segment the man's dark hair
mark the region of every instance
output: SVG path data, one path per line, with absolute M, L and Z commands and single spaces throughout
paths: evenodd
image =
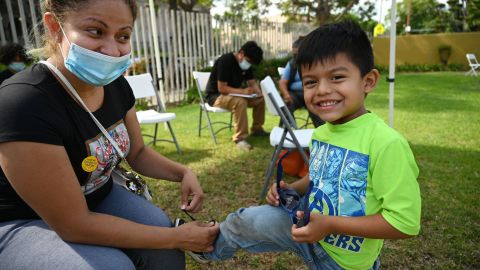
M 252 64 L 258 65 L 263 59 L 263 50 L 259 47 L 255 41 L 248 41 L 241 47 L 240 51 L 243 51 L 245 55 L 246 56 L 251 60 Z
M 302 40 L 297 57 L 297 66 L 311 68 L 317 62 L 323 63 L 325 61 L 334 59 L 338 54 L 343 53 L 349 58 L 352 63 L 356 65 L 359 69 L 362 77 L 374 68 L 373 53 L 372 47 L 366 33 L 361 29 L 359 25 L 352 21 L 345 21 L 337 23 L 327 24 L 320 27 L 310 33 Z
M 3 65 L 8 65 L 14 60 L 15 56 L 17 56 L 18 55 L 23 62 L 29 62 L 29 58 L 26 53 L 25 49 L 19 44 L 15 43 L 8 43 L 0 48 L 0 63 L 5 64 Z

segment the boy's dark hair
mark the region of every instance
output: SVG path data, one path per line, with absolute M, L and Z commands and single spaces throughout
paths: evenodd
M 9 43 L 5 45 L 0 47 L 0 63 L 5 64 L 3 65 L 8 65 L 14 60 L 15 56 L 19 56 L 22 61 L 26 63 L 30 61 L 30 59 L 27 55 L 25 50 L 20 44 L 14 43 Z
M 255 41 L 248 41 L 244 44 L 243 44 L 240 50 L 244 52 L 245 56 L 247 56 L 252 62 L 252 64 L 258 65 L 263 59 L 263 50 L 259 47 Z
M 318 61 L 323 64 L 324 61 L 334 59 L 338 54 L 343 53 L 349 58 L 352 63 L 356 65 L 359 69 L 362 77 L 374 68 L 373 53 L 372 47 L 366 33 L 362 30 L 358 24 L 352 21 L 343 21 L 343 22 L 328 24 L 322 26 L 311 32 L 302 40 L 296 60 L 298 66 L 305 66 L 310 68 Z

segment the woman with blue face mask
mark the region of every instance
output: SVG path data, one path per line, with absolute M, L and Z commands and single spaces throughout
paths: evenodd
M 129 165 L 137 172 L 148 177 L 179 182 L 181 197 L 177 199 L 180 208 L 194 213 L 201 209 L 204 195 L 195 174 L 188 168 L 161 155 L 144 145 L 134 106 L 135 99 L 132 90 L 122 75 L 129 66 L 131 49 L 130 43 L 136 12 L 135 0 L 42 0 L 45 45 L 42 49 L 46 61 L 33 65 L 5 82 L 0 88 L 0 239 L 10 239 L 0 242 L 0 269 L 185 269 L 184 250 L 197 251 L 211 251 L 213 242 L 219 230 L 218 225 L 193 222 L 174 228 L 166 213 L 143 198 L 132 193 L 113 183 L 111 173 L 124 154 Z M 89 110 L 110 135 L 105 136 L 89 115 Z M 74 92 L 66 91 L 70 83 Z M 78 104 L 83 102 L 87 109 Z M 108 140 L 113 137 L 114 145 Z M 81 101 L 73 98 L 78 95 Z
M 25 69 L 27 65 L 30 61 L 29 57 L 27 56 L 24 48 L 20 44 L 14 43 L 10 43 L 0 47 L 0 63 L 7 67 L 2 71 L 0 73 L 0 84 L 5 80 L 9 78 L 15 74 Z

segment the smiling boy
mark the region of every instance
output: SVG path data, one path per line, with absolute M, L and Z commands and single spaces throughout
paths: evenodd
M 399 239 L 408 238 L 418 234 L 420 229 L 421 198 L 417 178 L 419 171 L 408 143 L 401 135 L 386 125 L 383 120 L 366 109 L 364 102 L 367 95 L 373 91 L 379 78 L 379 72 L 373 67 L 373 52 L 368 38 L 358 25 L 352 22 L 344 22 L 322 26 L 311 33 L 302 41 L 297 59 L 304 87 L 304 96 L 308 109 L 327 122 L 313 132 L 310 149 L 309 175 L 291 184 L 280 182 L 280 188 L 291 188 L 309 197 L 310 222 L 301 228 L 293 224 L 287 212 L 281 207 L 276 184 L 272 185 L 266 198 L 268 205 L 240 209 L 230 214 L 220 226 L 220 233 L 213 252 L 202 254 L 207 260 L 230 259 L 239 248 L 252 252 L 292 251 L 303 259 L 309 269 L 378 269 L 380 264 L 380 254 L 384 239 Z M 310 181 L 314 187 L 309 194 L 305 194 Z M 298 211 L 297 216 L 301 219 L 305 213 Z

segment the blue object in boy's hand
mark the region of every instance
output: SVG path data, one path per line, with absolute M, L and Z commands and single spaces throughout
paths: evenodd
M 313 183 L 314 182 L 310 181 L 304 199 L 304 205 L 303 209 L 304 213 L 303 217 L 297 221 L 296 224 L 298 228 L 305 226 L 309 223 L 310 217 L 309 200 L 309 196 L 313 187 Z
M 285 209 L 291 218 L 293 223 L 300 227 L 307 225 L 309 221 L 310 216 L 310 212 L 308 206 L 308 198 L 314 183 L 310 182 L 304 200 L 304 216 L 301 220 L 296 217 L 296 211 L 300 205 L 300 201 L 301 197 L 295 190 L 288 188 L 280 188 L 280 182 L 283 177 L 283 169 L 282 162 L 286 155 L 287 156 L 289 152 L 288 151 L 279 159 L 277 167 L 277 192 L 280 198 L 280 206 Z
M 298 193 L 295 190 L 291 189 L 277 188 L 277 191 L 279 195 L 280 199 L 280 206 L 287 211 L 287 212 L 291 218 L 293 223 L 297 223 L 297 221 L 296 212 L 300 203 L 300 197 Z
M 296 224 L 298 228 L 300 228 L 308 224 L 308 221 L 304 218 L 300 219 L 299 218 Z

